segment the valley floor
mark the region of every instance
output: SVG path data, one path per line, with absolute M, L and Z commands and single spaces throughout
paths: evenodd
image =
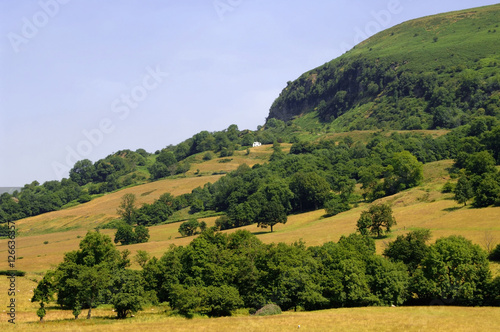
M 41 324 L 36 322 L 37 318 L 34 312 L 22 313 L 19 317 L 15 327 L 8 323 L 4 314 L 0 323 L 0 330 L 5 331 L 19 330 L 26 331 L 36 331 L 40 330 L 49 331 L 135 331 L 139 330 L 158 331 L 162 330 L 175 331 L 291 331 L 295 330 L 306 331 L 498 331 L 500 327 L 500 308 L 477 307 L 427 306 L 425 307 L 378 307 L 333 309 L 309 312 L 287 312 L 280 315 L 263 317 L 245 316 L 214 318 L 199 317 L 191 319 L 176 317 L 171 317 L 158 312 L 158 308 L 152 308 L 136 315 L 136 317 L 120 321 L 110 317 L 111 311 L 98 310 L 95 312 L 99 317 L 89 320 L 80 318 L 76 321 L 70 318 L 70 312 L 52 311 L 46 316 L 47 321 Z

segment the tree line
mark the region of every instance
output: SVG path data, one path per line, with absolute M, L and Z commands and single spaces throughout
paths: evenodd
M 492 278 L 486 251 L 461 236 L 453 236 L 439 239 L 433 244 L 427 244 L 431 233 L 427 230 L 416 230 L 400 236 L 385 249 L 383 256 L 376 255 L 374 240 L 368 236 L 357 234 L 342 237 L 336 242 L 328 242 L 322 245 L 307 247 L 305 242 L 264 244 L 254 235 L 247 231 L 224 234 L 208 228 L 186 246 L 173 246 L 159 259 L 140 251 L 136 258 L 142 270 L 130 270 L 129 251 L 120 252 L 114 247 L 110 237 L 96 232 L 89 232 L 80 243 L 80 249 L 65 254 L 64 260 L 54 270 L 48 271 L 38 284 L 32 300 L 40 302 L 39 316 L 43 319 L 47 312 L 45 305 L 53 300 L 63 308 L 71 310 L 77 319 L 82 309 L 88 309 L 87 318 L 91 317 L 92 308 L 104 303 L 113 304 L 119 319 L 142 309 L 144 305 L 167 302 L 174 312 L 188 316 L 198 313 L 210 316 L 225 316 L 240 308 L 248 308 L 252 312 L 268 303 L 273 303 L 285 310 L 301 308 L 306 310 L 377 305 L 430 305 L 438 298 L 454 305 L 500 305 L 500 277 Z

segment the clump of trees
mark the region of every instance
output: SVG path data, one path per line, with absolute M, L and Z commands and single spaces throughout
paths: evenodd
M 428 304 L 440 298 L 457 305 L 500 305 L 500 276 L 492 280 L 486 251 L 462 237 L 452 236 L 440 239 L 428 246 L 429 230 L 417 230 L 397 237 L 384 252 L 384 257 L 376 255 L 374 240 L 370 237 L 358 234 L 342 236 L 338 242 L 329 242 L 319 246 L 306 247 L 304 242 L 265 244 L 246 230 L 223 235 L 208 228 L 185 247 L 172 246 L 160 259 L 143 254 L 136 258 L 141 261 L 142 271 L 129 270 L 129 251 L 118 252 L 108 236 L 90 231 L 80 243 L 80 249 L 65 254 L 64 261 L 52 271 L 48 271 L 35 290 L 32 300 L 40 302 L 40 318 L 47 314 L 47 304 L 54 300 L 64 308 L 72 310 L 77 318 L 82 309 L 88 309 L 87 318 L 91 317 L 91 309 L 102 302 L 112 304 L 120 319 L 141 309 L 145 303 L 168 302 L 174 311 L 187 316 L 199 313 L 211 316 L 225 316 L 240 308 L 258 309 L 271 302 L 285 310 L 301 308 L 308 310 L 343 307 L 378 305 Z
M 492 154 L 487 151 L 482 151 L 471 154 L 460 153 L 455 162 L 454 166 L 456 170 L 459 170 L 460 176 L 454 190 L 454 199 L 460 204 L 466 205 L 469 200 L 473 200 L 472 205 L 477 208 L 485 207 L 493 205 L 500 206 L 500 172 L 495 168 L 496 162 Z
M 81 249 L 65 253 L 64 261 L 57 266 L 55 270 L 47 272 L 44 277 L 38 284 L 32 299 L 33 302 L 40 302 L 39 316 L 42 320 L 46 313 L 45 305 L 53 300 L 54 295 L 57 294 L 56 303 L 67 309 L 72 310 L 76 320 L 82 309 L 88 309 L 87 319 L 91 318 L 92 309 L 99 304 L 106 303 L 112 304 L 117 311 L 119 318 L 124 318 L 129 314 L 140 310 L 147 299 L 148 294 L 143 288 L 144 280 L 141 273 L 127 269 L 130 264 L 128 257 L 129 251 L 119 252 L 112 243 L 110 237 L 97 232 L 89 232 L 82 240 L 79 245 Z

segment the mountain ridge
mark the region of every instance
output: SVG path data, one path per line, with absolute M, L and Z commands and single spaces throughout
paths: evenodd
M 380 32 L 357 45 L 345 54 L 303 74 L 293 82 L 289 82 L 272 105 L 266 121 L 273 118 L 287 122 L 313 112 L 325 124 L 332 124 L 338 131 L 388 128 L 395 129 L 420 129 L 451 128 L 470 122 L 478 110 L 483 109 L 482 114 L 498 116 L 500 104 L 498 100 L 500 56 L 495 47 L 500 40 L 500 29 L 497 22 L 500 15 L 500 5 L 492 5 L 420 18 L 405 22 Z M 351 123 L 343 129 L 341 123 Z M 348 117 L 350 121 L 339 121 Z

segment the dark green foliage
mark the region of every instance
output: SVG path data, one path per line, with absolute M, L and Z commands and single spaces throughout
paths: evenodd
M 386 172 L 384 186 L 386 194 L 393 194 L 405 189 L 417 186 L 423 179 L 423 164 L 417 160 L 417 158 L 407 151 L 402 151 L 393 155 L 389 162 L 391 164 L 386 168 Z
M 208 315 L 217 317 L 224 316 L 230 316 L 232 311 L 238 308 L 241 308 L 244 304 L 239 294 L 238 290 L 234 287 L 226 285 L 223 285 L 218 287 L 214 286 L 208 286 L 206 290 L 206 297 L 203 301 L 207 311 Z
M 455 187 L 456 187 L 452 182 L 448 181 L 443 185 L 443 186 L 441 190 L 442 193 L 451 193 L 455 191 Z
M 198 230 L 201 226 L 197 219 L 191 219 L 182 223 L 180 226 L 178 230 L 180 234 L 184 237 L 187 236 L 191 236 L 195 234 L 197 234 Z M 206 223 L 205 226 L 203 227 L 206 227 Z
M 40 322 L 43 322 L 43 319 L 46 315 L 46 311 L 44 302 L 40 302 L 40 307 L 37 311 L 36 313 L 39 318 L 40 318 Z
M 282 204 L 276 200 L 272 200 L 266 203 L 262 208 L 259 214 L 256 219 L 259 227 L 266 228 L 270 226 L 272 233 L 273 231 L 273 226 L 279 223 L 286 223 L 287 217 L 286 211 Z
M 357 223 L 357 227 L 359 232 L 363 235 L 367 235 L 369 233 L 373 234 L 380 238 L 384 233 L 383 227 L 386 232 L 390 232 L 392 226 L 396 224 L 396 220 L 394 218 L 392 214 L 392 210 L 389 205 L 385 204 L 377 204 L 371 206 L 368 211 L 363 211 Z
M 208 160 L 212 160 L 214 158 L 214 154 L 210 151 L 209 151 L 205 153 L 203 157 L 203 160 L 208 161 Z
M 488 294 L 488 286 L 491 281 L 491 275 L 486 252 L 477 245 L 462 237 L 458 236 L 450 236 L 450 237 L 438 239 L 435 244 L 430 246 L 428 254 L 422 263 L 422 267 L 419 267 L 413 278 L 413 286 L 419 295 L 430 300 L 439 297 L 453 301 L 454 304 L 469 305 L 475 305 L 483 303 Z
M 336 196 L 326 202 L 325 207 L 327 217 L 328 216 L 333 216 L 342 212 L 347 211 L 351 208 L 349 204 L 343 199 L 339 196 Z
M 141 225 L 137 225 L 134 229 L 136 239 L 136 243 L 143 243 L 148 242 L 150 237 L 148 228 L 145 228 L 147 227 Z
M 26 275 L 26 273 L 25 271 L 17 270 L 11 271 L 13 270 L 0 270 L 0 275 L 9 276 L 13 276 L 11 275 L 17 276 L 21 276 L 21 277 Z
M 119 243 L 119 242 L 123 245 L 133 244 L 136 243 L 137 239 L 132 226 L 128 224 L 124 224 L 119 226 L 115 235 L 114 242 L 115 243 Z
M 486 207 L 494 204 L 498 206 L 500 205 L 500 173 L 496 172 L 497 173 L 489 173 L 483 174 L 483 177 L 477 185 L 473 203 L 474 207 Z
M 290 183 L 290 189 L 294 195 L 293 202 L 296 211 L 307 211 L 317 209 L 322 207 L 326 201 L 331 190 L 331 187 L 325 179 L 316 173 L 311 172 L 307 173 L 299 172 L 292 176 Z
M 150 236 L 149 231 L 145 226 L 140 225 L 133 227 L 127 224 L 123 224 L 118 226 L 116 234 L 115 233 L 114 244 L 119 242 L 123 245 L 125 245 L 148 242 Z
M 142 207 L 136 210 L 135 214 L 135 218 L 138 225 L 142 225 L 147 226 L 155 225 L 163 223 L 173 214 L 177 207 L 180 202 L 179 200 L 175 198 L 169 193 L 165 193 L 157 200 L 156 200 L 151 204 L 144 203 Z
M 500 244 L 498 244 L 491 252 L 488 257 L 489 260 L 496 261 L 500 261 Z
M 44 277 L 38 284 L 31 301 L 40 301 L 39 317 L 42 319 L 46 312 L 44 304 L 52 301 L 53 294 L 57 294 L 57 303 L 67 309 L 71 309 L 76 320 L 83 308 L 88 308 L 87 318 L 91 318 L 91 309 L 101 303 L 112 303 L 117 310 L 119 318 L 124 318 L 128 313 L 140 310 L 145 292 L 142 287 L 144 283 L 141 273 L 124 269 L 130 264 L 127 257 L 129 252 L 125 251 L 121 254 L 113 245 L 110 237 L 96 232 L 89 232 L 80 243 L 80 250 L 66 253 L 63 262 L 59 264 L 55 270 L 47 272 Z
M 367 265 L 368 284 L 369 284 L 371 293 L 377 297 L 380 305 L 402 305 L 408 297 L 409 277 L 407 271 L 407 267 L 401 262 L 395 263 L 378 256 L 373 256 Z
M 143 308 L 145 301 L 144 297 L 145 293 L 143 286 L 144 281 L 140 272 L 136 271 L 123 269 L 119 271 L 119 273 L 113 277 L 113 282 L 110 288 L 112 295 L 110 302 L 116 310 L 118 318 L 123 319 L 127 317 L 127 315 L 135 313 Z
M 456 186 L 454 191 L 455 195 L 454 199 L 460 204 L 464 204 L 464 206 L 466 205 L 467 201 L 471 199 L 473 196 L 473 190 L 471 185 L 467 177 L 463 175 L 459 178 L 459 179 Z
M 430 237 L 430 231 L 426 229 L 411 231 L 404 236 L 400 235 L 397 237 L 395 241 L 391 242 L 385 250 L 383 254 L 394 261 L 398 261 L 402 262 L 407 266 L 410 273 L 413 273 L 421 263 L 422 261 L 427 255 L 429 249 L 426 243 Z

